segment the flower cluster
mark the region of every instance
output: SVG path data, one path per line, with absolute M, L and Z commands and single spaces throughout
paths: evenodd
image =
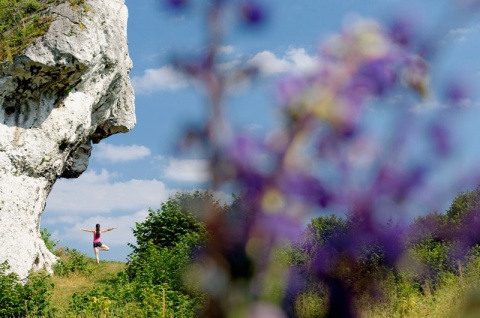
M 352 316 L 354 311 L 351 301 L 353 296 L 347 289 L 344 276 L 338 275 L 338 270 L 344 262 L 359 264 L 365 259 L 365 246 L 378 246 L 385 263 L 395 268 L 405 256 L 403 241 L 405 233 L 401 225 L 384 222 L 390 218 L 399 221 L 410 215 L 419 196 L 429 196 L 429 178 L 438 164 L 453 152 L 448 127 L 438 120 L 450 107 L 440 108 L 426 120 L 412 113 L 407 104 L 420 102 L 429 96 L 429 59 L 433 53 L 417 42 L 410 24 L 398 19 L 386 28 L 371 20 L 358 20 L 319 48 L 317 68 L 304 75 L 285 78 L 278 82 L 279 108 L 284 118 L 284 126 L 264 141 L 231 132 L 222 111 L 223 94 L 227 88 L 228 78 L 217 70 L 215 49 L 220 39 L 216 16 L 227 1 L 212 1 L 211 28 L 215 31 L 206 56 L 201 63 L 177 62 L 177 66 L 203 83 L 212 106 L 210 119 L 203 128 L 190 131 L 187 140 L 189 145 L 198 141 L 210 156 L 212 185 L 215 190 L 234 189 L 241 194 L 231 214 L 221 215 L 205 212 L 204 218 L 211 237 L 210 242 L 199 256 L 198 264 L 205 275 L 216 279 L 203 282 L 202 288 L 210 297 L 204 312 L 207 317 L 280 317 L 292 315 L 291 297 L 301 289 L 305 274 L 325 284 L 330 300 L 329 310 L 332 316 Z M 278 259 L 284 243 L 303 240 L 304 223 L 323 210 L 333 213 L 349 213 L 349 219 L 355 226 L 349 228 L 348 235 L 341 235 L 321 246 L 309 245 L 308 241 L 300 242 L 311 257 L 305 273 L 299 273 Z M 254 1 L 236 1 L 245 22 L 256 24 L 265 19 L 265 11 Z M 446 98 L 454 105 L 466 96 L 461 87 L 452 86 Z M 375 112 L 380 113 L 378 121 L 388 122 L 383 136 L 374 135 Z M 433 150 L 433 155 L 421 159 L 416 148 Z M 232 76 L 255 74 L 250 69 L 242 69 Z M 187 1 L 168 1 L 173 7 L 184 6 Z M 384 115 L 386 109 L 391 112 L 391 116 Z

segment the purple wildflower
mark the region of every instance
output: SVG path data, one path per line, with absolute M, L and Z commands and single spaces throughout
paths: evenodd
M 265 21 L 265 11 L 263 7 L 257 3 L 252 1 L 248 1 L 242 5 L 241 10 L 242 19 L 248 24 L 253 25 L 257 25 Z
M 353 94 L 383 96 L 397 81 L 397 60 L 393 57 L 383 57 L 385 58 L 376 59 L 364 64 L 354 76 L 351 82 L 349 89 Z
M 167 0 L 166 3 L 167 6 L 173 9 L 179 9 L 183 8 L 188 4 L 188 0 Z
M 414 41 L 414 34 L 415 34 L 414 30 L 417 29 L 414 21 L 411 17 L 411 13 L 410 12 L 407 14 L 404 13 L 400 16 L 395 17 L 389 26 L 388 30 L 388 34 L 393 43 L 395 43 L 403 47 L 411 47 Z
M 463 80 L 458 79 L 453 81 L 448 84 L 445 90 L 445 94 L 446 100 L 454 106 L 465 106 L 468 102 L 471 95 L 470 89 L 468 84 Z
M 437 122 L 431 126 L 430 131 L 432 137 L 436 152 L 441 156 L 445 156 L 451 153 L 452 147 L 450 137 L 450 133 L 447 127 L 441 123 Z

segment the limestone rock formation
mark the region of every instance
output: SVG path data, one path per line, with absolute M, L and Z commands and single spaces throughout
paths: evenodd
M 8 261 L 11 269 L 22 277 L 26 277 L 29 271 L 44 268 L 50 272 L 56 259 L 47 249 L 39 233 L 40 220 L 48 194 L 58 177 L 77 178 L 87 167 L 92 147 L 90 143 L 96 143 L 112 134 L 129 131 L 135 124 L 133 91 L 128 76 L 132 66 L 127 47 L 126 28 L 128 12 L 123 0 L 86 0 L 84 6 L 74 8 L 69 1 L 58 1 L 48 9 L 53 20 L 46 34 L 36 40 L 11 62 L 0 65 L 0 262 Z

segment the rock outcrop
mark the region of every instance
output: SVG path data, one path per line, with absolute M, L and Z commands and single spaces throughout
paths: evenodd
M 12 271 L 25 278 L 30 270 L 45 269 L 50 272 L 56 259 L 47 249 L 39 233 L 40 219 L 45 206 L 46 199 L 58 177 L 74 178 L 79 176 L 87 167 L 92 147 L 90 143 L 96 143 L 112 134 L 129 131 L 135 124 L 134 97 L 128 75 L 132 66 L 127 47 L 126 28 L 128 12 L 123 0 L 86 0 L 83 6 L 74 8 L 68 0 L 51 6 L 48 11 L 52 21 L 48 31 L 43 37 L 37 39 L 21 54 L 14 57 L 13 61 L 0 66 L 0 262 L 8 261 Z

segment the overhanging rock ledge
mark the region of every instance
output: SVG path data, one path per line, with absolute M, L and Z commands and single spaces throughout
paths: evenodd
M 87 168 L 92 142 L 96 143 L 112 134 L 129 131 L 135 125 L 134 96 L 129 77 L 132 64 L 128 52 L 126 32 L 128 12 L 123 0 L 87 0 L 84 7 L 73 8 L 68 1 L 49 7 L 49 14 L 53 20 L 47 33 L 33 42 L 27 49 L 11 61 L 0 65 L 0 262 L 8 261 L 12 270 L 24 279 L 30 270 L 45 269 L 50 272 L 57 259 L 46 247 L 39 233 L 40 220 L 48 196 L 57 178 L 76 178 Z

